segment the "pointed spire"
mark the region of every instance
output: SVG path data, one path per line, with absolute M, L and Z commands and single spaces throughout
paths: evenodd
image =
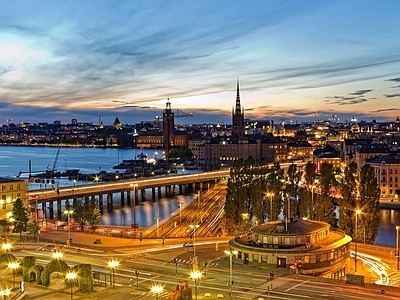
M 237 90 L 236 101 L 235 114 L 241 114 L 240 96 L 239 82 L 239 78 L 237 78 Z

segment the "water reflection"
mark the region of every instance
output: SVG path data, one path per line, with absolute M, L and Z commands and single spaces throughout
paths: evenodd
M 400 210 L 381 209 L 380 212 L 381 223 L 378 231 L 378 235 L 375 241 L 376 245 L 395 247 L 396 235 L 396 228 L 395 230 L 396 225 L 400 225 Z
M 171 216 L 179 214 L 179 203 L 183 203 L 185 205 L 190 203 L 195 199 L 196 195 L 178 195 L 171 198 L 164 198 L 154 201 L 150 199 L 137 205 L 135 211 L 136 223 L 141 227 L 150 227 L 156 224 L 156 218 L 160 218 L 160 224 L 162 224 L 163 220 L 169 219 Z M 106 210 L 102 216 L 101 223 L 102 225 L 129 226 L 134 223 L 133 207 L 121 207 L 120 203 L 120 199 L 114 198 L 114 211 L 107 213 Z

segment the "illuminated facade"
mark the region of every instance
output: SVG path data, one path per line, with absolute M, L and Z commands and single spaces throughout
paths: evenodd
M 7 217 L 7 214 L 11 212 L 13 207 L 13 202 L 18 198 L 22 198 L 20 199 L 26 200 L 26 182 L 23 180 L 13 179 L 15 178 L 0 177 L 0 183 L 1 187 L 0 196 L 0 219 L 3 219 Z
M 350 259 L 350 248 L 351 238 L 340 231 L 332 230 L 329 224 L 323 222 L 307 220 L 294 220 L 286 222 L 282 221 L 269 222 L 262 225 L 253 227 L 250 234 L 230 240 L 229 244 L 231 251 L 238 251 L 233 260 L 237 263 L 260 267 L 262 266 L 270 268 L 289 268 L 293 273 L 310 274 L 320 274 L 329 272 L 330 277 L 335 278 L 339 278 L 345 276 L 348 271 Z

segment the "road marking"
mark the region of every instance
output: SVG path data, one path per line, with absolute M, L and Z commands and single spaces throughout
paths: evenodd
M 285 292 L 291 291 L 290 290 L 295 288 L 299 286 L 308 282 L 310 281 L 308 280 L 306 281 L 304 281 L 287 289 L 286 288 Z

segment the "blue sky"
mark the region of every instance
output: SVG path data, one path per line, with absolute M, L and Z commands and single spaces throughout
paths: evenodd
M 57 119 L 67 124 L 74 117 L 79 121 L 98 123 L 99 113 L 104 124 L 111 124 L 117 116 L 124 124 L 153 119 L 163 111 L 167 97 L 171 99 L 172 108 L 193 113 L 194 117 L 177 119 L 176 123 L 231 122 L 231 111 L 236 95 L 236 77 L 240 79 L 242 101 L 246 118 L 294 121 L 325 119 L 334 114 L 344 121 L 353 117 L 366 120 L 393 120 L 399 115 L 400 77 L 399 1 L 281 1 L 210 1 L 76 1 L 0 1 L 0 123 L 6 123 L 7 117 L 16 122 L 52 122 Z

